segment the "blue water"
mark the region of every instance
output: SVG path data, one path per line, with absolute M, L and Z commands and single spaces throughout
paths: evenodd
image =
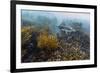
M 42 26 L 49 25 L 49 26 L 53 32 L 59 32 L 59 30 L 58 26 L 63 22 L 67 23 L 66 24 L 65 26 L 71 26 L 69 25 L 75 22 L 77 22 L 81 23 L 82 27 L 82 30 L 87 33 L 89 34 L 90 32 L 90 15 L 86 13 L 76 13 L 72 12 L 74 13 L 68 12 L 57 12 L 43 11 L 37 11 L 27 10 L 23 10 L 21 11 L 21 15 L 22 25 L 28 24 L 26 25 L 30 24 L 38 26 Z

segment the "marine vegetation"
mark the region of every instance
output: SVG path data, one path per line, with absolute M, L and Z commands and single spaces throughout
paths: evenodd
M 33 62 L 41 62 L 58 61 L 64 61 L 81 60 L 86 60 L 90 59 L 90 36 L 88 22 L 80 19 L 77 20 L 69 18 L 65 18 L 64 16 L 60 17 L 57 17 L 56 13 L 55 16 L 49 12 L 47 13 L 45 12 L 40 14 L 40 12 L 30 11 L 32 12 L 26 13 L 28 12 L 27 10 L 25 14 L 24 10 L 22 14 L 21 33 L 21 61 L 22 63 Z M 86 24 L 87 26 L 87 27 L 85 26 Z M 68 14 L 67 15 L 68 17 Z

